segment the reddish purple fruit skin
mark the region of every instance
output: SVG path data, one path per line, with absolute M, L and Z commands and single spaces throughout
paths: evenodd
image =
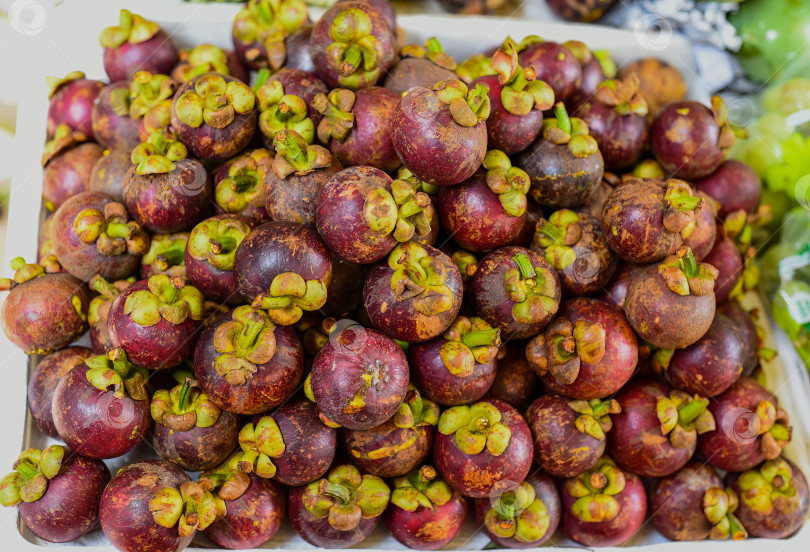
M 180 537 L 177 525 L 170 528 L 157 525 L 148 506 L 152 498 L 165 487 L 179 489 L 180 484 L 189 480 L 188 475 L 178 467 L 161 460 L 146 460 L 128 466 L 119 471 L 105 489 L 101 499 L 100 510 L 101 527 L 105 535 L 117 549 L 123 552 L 179 552 L 190 544 L 194 536 L 194 532 L 186 537 Z
M 609 452 L 618 465 L 623 469 L 645 477 L 660 477 L 672 474 L 684 466 L 694 453 L 696 447 L 696 443 L 684 448 L 675 448 L 670 442 L 669 436 L 662 433 L 661 424 L 656 412 L 657 399 L 668 394 L 673 390 L 668 386 L 659 382 L 641 380 L 627 386 L 615 397 L 622 409 L 620 413 L 612 416 L 613 428 L 607 433 Z
M 703 197 L 706 202 L 702 207 L 695 212 L 695 225 L 689 236 L 683 240 L 683 245 L 690 247 L 697 262 L 704 260 L 714 246 L 718 236 L 716 214 L 716 210 L 713 205 L 709 205 L 710 198 L 703 192 L 698 191 L 696 195 Z
M 111 83 L 102 89 L 92 109 L 91 118 L 94 137 L 98 143 L 109 149 L 121 149 L 129 152 L 140 144 L 138 123 L 129 116 L 126 105 L 115 105 L 121 101 L 115 98 L 114 94 L 124 94 L 125 97 L 129 95 L 129 82 L 122 81 Z M 116 109 L 123 110 L 123 114 L 116 113 Z
M 564 511 L 563 529 L 568 537 L 585 546 L 618 546 L 631 538 L 641 527 L 646 516 L 647 506 L 647 497 L 642 481 L 637 475 L 625 471 L 626 483 L 625 489 L 613 497 L 619 502 L 620 508 L 619 514 L 610 521 L 600 522 L 583 522 L 577 519 L 571 512 L 571 508 L 576 499 L 566 491 L 564 484 L 560 485 Z
M 201 334 L 193 354 L 194 371 L 196 379 L 211 401 L 221 408 L 239 414 L 258 414 L 280 405 L 293 393 L 303 378 L 303 349 L 296 333 L 291 327 L 276 325 L 274 329 L 276 349 L 272 359 L 268 363 L 257 365 L 257 370 L 244 385 L 231 385 L 216 371 L 215 363 L 220 354 L 214 347 L 214 334 L 219 326 L 232 319 L 233 310 L 220 316 L 208 325 Z
M 399 428 L 389 420 L 378 426 L 369 430 L 344 430 L 345 444 L 353 462 L 362 470 L 377 476 L 391 478 L 404 475 L 417 468 L 426 458 L 430 452 L 434 437 L 434 426 L 420 426 L 413 428 Z M 393 447 L 395 452 L 382 457 L 369 457 L 369 453 L 383 449 Z
M 526 481 L 531 484 L 535 491 L 536 498 L 542 501 L 545 506 L 548 517 L 548 527 L 543 537 L 535 541 L 523 542 L 512 537 L 506 538 L 495 535 L 484 525 L 485 514 L 493 507 L 490 497 L 475 499 L 474 506 L 476 525 L 482 528 L 483 532 L 495 543 L 504 548 L 521 549 L 539 547 L 553 537 L 561 519 L 562 511 L 562 504 L 554 480 L 543 472 L 538 470 L 527 477 Z
M 300 397 L 286 402 L 271 414 L 278 426 L 285 444 L 285 451 L 280 457 L 272 459 L 277 469 L 274 479 L 283 484 L 293 486 L 306 485 L 322 477 L 328 470 L 334 458 L 337 442 L 337 433 L 335 429 L 324 425 L 318 416 L 315 404 Z
M 448 341 L 442 336 L 438 336 L 426 342 L 411 344 L 408 349 L 408 361 L 411 368 L 411 376 L 413 381 L 426 397 L 439 404 L 449 406 L 469 404 L 483 397 L 491 387 L 496 377 L 496 368 L 498 361 L 494 359 L 487 363 L 475 363 L 472 374 L 465 377 L 451 374 L 443 363 L 440 354 L 440 348 Z
M 600 63 L 596 56 L 592 56 L 587 62 L 581 65 L 582 76 L 579 84 L 569 96 L 565 102 L 568 112 L 574 116 L 579 116 L 578 108 L 592 98 L 598 87 L 606 78 Z
M 714 293 L 717 303 L 721 303 L 728 299 L 731 292 L 741 276 L 744 266 L 743 258 L 739 251 L 735 242 L 730 237 L 727 237 L 717 242 L 712 249 L 704 259 L 704 261 L 718 269 L 719 273 L 714 286 Z
M 103 192 L 109 194 L 118 202 L 123 203 L 123 185 L 126 174 L 132 166 L 131 159 L 129 151 L 115 150 L 110 150 L 97 160 L 91 171 L 88 188 L 91 191 Z
M 601 292 L 597 298 L 622 310 L 624 309 L 626 294 L 629 283 L 632 276 L 641 266 L 628 261 L 621 261 L 618 265 L 611 279 Z
M 328 167 L 318 168 L 304 174 L 292 173 L 283 179 L 270 172 L 265 176 L 263 184 L 264 188 L 266 220 L 283 220 L 314 225 L 316 221 L 316 208 L 319 195 L 322 189 L 331 178 L 344 168 L 334 156 L 331 163 Z
M 571 400 L 555 394 L 547 394 L 538 398 L 531 404 L 526 412 L 526 418 L 534 440 L 534 461 L 546 472 L 554 477 L 563 478 L 573 477 L 593 467 L 602 456 L 606 446 L 606 439 L 597 439 L 577 429 L 575 423 L 579 415 L 568 404 Z
M 202 219 L 210 204 L 213 193 L 213 187 L 209 176 L 200 162 L 192 159 L 181 159 L 175 163 L 175 168 L 167 174 L 137 175 L 135 165 L 130 169 L 125 178 L 122 193 L 127 210 L 134 219 L 150 231 L 160 233 L 172 233 L 189 229 Z
M 238 499 L 225 501 L 227 513 L 225 517 L 216 521 L 206 529 L 205 533 L 217 546 L 230 549 L 247 549 L 259 547 L 275 535 L 281 525 L 286 513 L 286 495 L 284 487 L 273 481 L 250 474 L 251 485 Z
M 395 109 L 391 122 L 391 137 L 395 148 L 404 165 L 420 179 L 439 186 L 447 186 L 457 184 L 471 177 L 482 164 L 487 148 L 487 134 L 485 121 L 480 121 L 471 127 L 463 127 L 454 121 L 447 105 L 440 105 L 433 91 L 426 87 L 415 87 L 408 91 Z
M 706 334 L 695 343 L 683 349 L 676 349 L 665 372 L 667 378 L 671 385 L 690 394 L 698 394 L 705 397 L 713 397 L 725 391 L 739 378 L 742 372 L 742 363 L 743 345 L 741 334 L 733 320 L 717 312 L 713 321 Z
M 537 221 L 544 216 L 541 206 L 535 201 L 531 197 L 527 196 L 526 218 L 518 235 L 508 244 L 527 248 L 531 245 L 534 235 Z
M 365 266 L 341 258 L 333 252 L 332 257 L 332 264 L 333 268 L 332 279 L 327 289 L 327 298 L 326 302 L 319 312 L 326 316 L 339 317 L 349 312 L 359 305 L 362 300 L 363 289 L 367 271 Z
M 142 280 L 132 284 L 118 295 L 111 305 L 107 321 L 110 340 L 113 346 L 124 348 L 130 361 L 139 366 L 151 369 L 168 369 L 177 366 L 185 360 L 190 359 L 193 353 L 200 321 L 187 317 L 182 324 L 174 324 L 163 318 L 157 324 L 150 326 L 142 326 L 133 320 L 125 311 L 126 300 L 132 293 L 148 289 L 148 280 Z
M 85 359 L 93 355 L 93 351 L 84 347 L 66 347 L 46 356 L 39 361 L 33 371 L 28 386 L 28 404 L 31 416 L 39 429 L 48 436 L 59 438 L 52 416 L 52 407 L 54 391 L 62 377 L 74 367 L 83 363 Z
M 320 113 L 312 107 L 311 102 L 318 93 L 328 94 L 329 89 L 325 83 L 312 71 L 307 69 L 290 67 L 289 63 L 291 51 L 287 49 L 287 63 L 284 68 L 273 74 L 267 81 L 278 81 L 282 84 L 285 94 L 291 94 L 297 96 L 305 101 L 308 106 L 308 115 L 317 127 L 322 117 Z M 287 38 L 288 43 L 293 35 Z
M 137 71 L 148 71 L 154 74 L 169 74 L 178 60 L 178 54 L 170 39 L 164 31 L 160 30 L 148 40 L 135 44 L 125 42 L 117 48 L 104 48 L 103 59 L 105 71 L 112 82 L 129 80 Z
M 105 487 L 110 480 L 110 471 L 102 461 L 88 458 L 66 450 L 60 469 L 56 476 L 48 480 L 47 490 L 41 498 L 33 502 L 20 502 L 19 507 L 19 514 L 26 526 L 38 537 L 49 542 L 60 543 L 73 541 L 85 534 L 95 527 L 99 516 L 99 503 Z
M 606 397 L 618 391 L 632 376 L 638 362 L 638 342 L 635 334 L 621 311 L 603 302 L 592 298 L 580 297 L 564 301 L 559 308 L 558 316 L 567 318 L 574 324 L 581 320 L 602 325 L 606 332 L 605 345 L 605 354 L 602 360 L 594 365 L 582 362 L 576 379 L 570 384 L 565 384 L 558 381 L 549 373 L 541 378 L 551 391 L 577 399 L 587 400 Z
M 746 163 L 735 160 L 726 160 L 712 174 L 696 182 L 695 187 L 720 203 L 719 214 L 721 218 L 730 213 L 741 209 L 749 213 L 756 213 L 760 203 L 762 190 L 761 182 L 755 171 Z
M 81 132 L 90 139 L 94 139 L 91 116 L 94 102 L 105 85 L 102 81 L 88 79 L 78 79 L 61 85 L 50 99 L 48 113 L 48 136 L 53 136 L 59 124 L 65 123 L 71 128 Z
M 455 491 L 449 501 L 442 505 L 434 505 L 433 509 L 420 507 L 414 512 L 407 511 L 392 503 L 388 509 L 386 520 L 388 530 L 399 542 L 412 549 L 421 550 L 435 550 L 443 547 L 452 541 L 461 530 L 467 517 L 468 503 L 464 497 Z
M 777 401 L 772 394 L 753 379 L 746 377 L 741 377 L 725 392 L 710 402 L 709 408 L 716 421 L 716 430 L 705 433 L 698 438 L 699 451 L 711 465 L 718 469 L 733 472 L 741 472 L 752 468 L 764 460 L 761 450 L 761 438 L 757 436 L 758 422 L 754 413 L 760 401 L 771 401 L 776 407 Z
M 620 114 L 612 107 L 594 100 L 583 105 L 577 112 L 577 116 L 585 121 L 588 126 L 590 135 L 596 140 L 604 160 L 605 169 L 612 172 L 623 172 L 636 164 L 644 152 L 648 138 L 648 125 L 646 117 L 632 113 L 625 115 Z
M 502 417 L 501 422 L 511 430 L 511 437 L 507 447 L 501 455 L 495 456 L 485 449 L 476 455 L 468 455 L 459 448 L 454 434 L 446 435 L 437 432 L 434 444 L 434 460 L 441 477 L 450 485 L 464 495 L 473 498 L 487 498 L 497 483 L 504 480 L 521 481 L 525 479 L 531 467 L 533 455 L 531 433 L 525 420 L 516 409 L 504 402 L 497 399 L 487 399 L 483 402 L 490 403 L 501 411 Z
M 569 95 L 573 93 L 580 84 L 582 76 L 582 69 L 579 62 L 567 47 L 555 42 L 544 42 L 537 44 L 531 45 L 520 53 L 518 59 L 519 64 L 523 67 L 533 66 L 536 72 L 536 80 L 545 81 L 554 90 L 556 101 L 566 101 Z
M 497 75 L 487 75 L 477 78 L 468 86 L 473 89 L 476 84 L 486 84 L 489 88 L 488 94 L 491 110 L 486 122 L 488 141 L 487 148 L 500 150 L 510 155 L 526 149 L 537 137 L 541 129 L 543 118 L 543 112 L 533 107 L 526 115 L 516 115 L 508 111 L 504 106 L 501 99 L 501 92 L 503 87 Z
M 310 37 L 312 30 L 312 25 L 305 25 L 294 31 L 285 39 L 286 52 L 287 52 L 284 68 L 289 69 L 298 69 L 313 74 L 317 74 L 310 53 Z
M 43 170 L 43 198 L 48 209 L 57 210 L 67 199 L 81 192 L 88 190 L 93 168 L 98 160 L 102 157 L 103 150 L 98 144 L 87 142 L 73 147 L 50 160 Z
M 350 326 L 332 339 L 319 351 L 313 362 L 311 376 L 312 391 L 319 409 L 329 419 L 349 429 L 370 429 L 381 424 L 395 413 L 407 391 L 409 381 L 408 364 L 404 353 L 395 341 L 381 332 L 356 326 Z M 363 406 L 359 408 L 349 407 L 349 403 L 360 389 L 368 389 L 363 398 Z M 367 378 L 369 373 L 379 382 L 371 388 Z
M 666 172 L 674 177 L 691 181 L 709 176 L 724 162 L 725 154 L 717 145 L 720 129 L 711 111 L 706 106 L 694 101 L 679 101 L 668 105 L 658 114 L 651 127 L 651 147 L 655 156 Z
M 190 253 L 187 245 L 184 256 L 184 260 L 187 278 L 191 281 L 192 285 L 201 291 L 205 297 L 223 303 L 234 305 L 242 304 L 244 301 L 238 291 L 233 270 L 223 270 L 214 266 L 206 259 L 201 260 L 195 259 Z M 250 221 L 244 217 L 239 215 L 224 214 L 211 217 L 206 220 L 225 220 L 229 219 L 238 220 L 250 225 Z
M 442 67 L 425 58 L 403 58 L 389 70 L 383 84 L 384 87 L 393 91 L 399 96 L 414 86 L 430 86 L 435 83 L 450 79 L 458 79 L 457 75 L 452 71 Z
M 555 284 L 554 299 L 559 302 L 561 293 L 559 279 L 550 263 L 532 251 L 519 247 L 507 246 L 490 253 L 480 261 L 479 267 L 472 280 L 471 289 L 476 312 L 492 326 L 501 329 L 501 338 L 525 339 L 533 336 L 542 331 L 552 318 L 554 314 L 549 314 L 533 324 L 526 324 L 516 321 L 512 313 L 513 303 L 504 290 L 504 276 L 507 270 L 518 266 L 512 259 L 517 254 L 526 254 L 534 267 L 543 267 L 550 271 Z
M 81 455 L 98 459 L 116 458 L 126 453 L 139 443 L 149 430 L 150 423 L 149 400 L 134 400 L 128 396 L 117 398 L 112 391 L 102 391 L 90 384 L 86 376 L 89 369 L 86 364 L 80 364 L 67 373 L 58 384 L 54 392 L 53 407 L 53 419 L 59 435 L 66 444 Z
M 522 412 L 523 407 L 528 404 L 534 393 L 538 380 L 537 376 L 528 363 L 526 359 L 524 342 L 510 342 L 501 346 L 497 359 L 497 369 L 493 383 L 487 392 L 487 396 L 505 401 Z
M 369 8 L 374 10 L 380 14 L 389 28 L 393 33 L 396 29 L 396 10 L 389 0 L 359 0 L 360 4 L 366 4 Z M 358 0 L 338 0 L 335 4 L 340 4 L 348 2 L 352 3 L 356 3 Z
M 776 508 L 768 512 L 761 512 L 747 506 L 741 501 L 735 514 L 751 537 L 774 539 L 786 538 L 796 532 L 806 520 L 808 509 L 808 485 L 805 477 L 799 467 L 789 460 L 785 459 L 790 466 L 792 471 L 791 483 L 795 487 L 798 498 L 798 505 L 792 513 L 783 513 Z M 726 485 L 736 491 L 739 497 L 743 494 L 739 486 L 739 474 L 729 473 L 726 477 Z
M 460 271 L 450 257 L 430 246 L 423 246 L 427 254 L 443 266 L 448 275 L 446 285 L 453 294 L 453 302 L 450 309 L 433 315 L 425 315 L 416 310 L 413 299 L 398 299 L 392 290 L 391 279 L 395 272 L 389 265 L 387 260 L 382 260 L 369 270 L 363 292 L 364 305 L 373 325 L 395 339 L 411 343 L 424 341 L 434 338 L 446 330 L 449 325 L 455 320 L 461 306 L 463 287 Z
M 512 243 L 522 230 L 527 216 L 526 212 L 519 216 L 512 216 L 505 211 L 498 195 L 493 192 L 486 183 L 486 174 L 480 171 L 459 185 L 439 188 L 438 207 L 442 226 L 454 242 L 464 249 L 475 252 L 489 251 Z
M 330 525 L 327 517 L 317 518 L 305 509 L 302 498 L 306 486 L 290 487 L 289 494 L 288 511 L 290 524 L 299 536 L 312 545 L 323 548 L 347 548 L 352 547 L 360 543 L 372 532 L 379 522 L 381 516 L 361 519 L 357 527 L 349 531 L 341 531 L 334 528 Z
M 749 376 L 754 370 L 759 362 L 759 358 L 758 354 L 760 339 L 757 333 L 757 328 L 751 315 L 744 309 L 740 305 L 737 301 L 726 301 L 716 306 L 717 312 L 729 318 L 735 323 L 736 327 L 740 334 L 743 347 L 741 355 L 742 373 L 743 376 Z
M 696 541 L 708 538 L 713 526 L 706 517 L 703 508 L 703 501 L 706 491 L 714 487 L 724 488 L 722 480 L 712 468 L 704 463 L 692 460 L 677 472 L 665 477 L 653 480 L 649 492 L 651 520 L 656 529 L 668 539 L 678 541 Z
M 51 225 L 51 237 L 53 241 L 54 253 L 65 271 L 81 280 L 87 281 L 97 273 L 109 281 L 124 279 L 133 273 L 140 263 L 140 256 L 127 254 L 107 256 L 100 254 L 95 244 L 84 244 L 73 228 L 74 219 L 85 208 L 94 208 L 103 212 L 105 205 L 115 201 L 113 197 L 102 192 L 83 192 L 70 198 L 57 210 Z
M 163 425 L 156 423 L 153 427 L 153 444 L 159 455 L 166 460 L 175 464 L 188 471 L 200 471 L 215 468 L 225 461 L 238 444 L 238 433 L 240 428 L 239 419 L 235 414 L 223 410 L 215 423 L 211 426 L 203 428 L 196 426 L 187 431 L 174 431 Z

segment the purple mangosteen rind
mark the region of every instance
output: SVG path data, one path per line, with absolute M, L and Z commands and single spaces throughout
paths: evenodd
M 582 69 L 578 60 L 567 46 L 555 42 L 545 41 L 541 38 L 533 35 L 525 37 L 515 48 L 519 53 L 518 62 L 524 67 L 534 67 L 536 74 L 536 78 L 549 84 L 553 90 L 557 101 L 566 101 L 582 78 Z
M 250 226 L 246 219 L 238 215 L 219 215 L 203 221 L 192 229 L 184 253 L 187 277 L 206 296 L 220 301 L 234 304 L 242 302 L 233 273 L 235 252 L 241 242 L 250 232 Z
M 431 37 L 426 41 L 425 46 L 414 44 L 408 44 L 399 51 L 400 59 L 388 72 L 383 85 L 400 96 L 414 86 L 428 86 L 436 82 L 456 78 L 455 72 L 457 65 L 450 55 L 446 53 L 438 39 Z
M 119 25 L 105 28 L 98 39 L 104 48 L 104 68 L 111 82 L 125 81 L 140 71 L 148 71 L 158 74 L 168 74 L 177 62 L 178 54 L 169 37 L 157 24 L 127 10 L 121 9 L 119 19 Z
M 47 128 L 49 136 L 53 136 L 58 126 L 64 124 L 80 132 L 90 139 L 94 139 L 92 124 L 92 112 L 94 104 L 105 84 L 96 80 L 86 79 L 84 73 L 80 71 L 72 71 L 63 78 L 48 77 L 47 81 L 49 89 L 49 103 Z

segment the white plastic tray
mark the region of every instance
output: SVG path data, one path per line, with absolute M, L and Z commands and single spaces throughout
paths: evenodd
M 63 75 L 78 68 L 92 78 L 105 79 L 97 37 L 102 28 L 116 21 L 119 8 L 126 7 L 162 24 L 181 47 L 206 42 L 230 48 L 230 23 L 239 5 L 220 4 L 208 5 L 142 0 L 138 2 L 71 0 L 56 7 L 45 5 L 45 21 L 40 31 L 7 37 L 3 46 L 4 54 L 20 56 L 19 87 L 19 106 L 6 251 L 0 272 L 7 275 L 10 260 L 18 255 L 33 261 L 36 252 L 38 222 L 41 218 L 41 193 L 42 171 L 39 162 L 43 146 L 47 106 L 46 75 Z M 439 37 L 446 49 L 459 61 L 500 43 L 507 34 L 518 40 L 532 33 L 551 40 L 581 39 L 593 49 L 609 49 L 619 65 L 653 54 L 675 65 L 684 75 L 692 98 L 705 101 L 709 98 L 696 76 L 690 44 L 681 36 L 657 35 L 640 28 L 633 32 L 600 27 L 503 18 L 435 16 L 401 16 L 398 23 L 407 31 L 410 42 L 423 43 L 430 35 Z M 0 475 L 10 467 L 22 448 L 47 446 L 50 442 L 35 427 L 27 413 L 25 393 L 29 368 L 28 358 L 1 336 L 0 341 L 0 368 L 4 378 L 0 390 Z M 792 417 L 795 438 L 785 453 L 810 475 L 810 414 L 807 374 L 784 336 L 775 344 L 769 331 L 770 346 L 777 346 L 781 355 L 766 367 L 770 385 Z M 47 544 L 51 549 L 75 550 L 76 543 L 105 552 L 113 550 L 98 529 L 73 544 L 53 546 L 36 539 L 19 521 L 13 508 L 0 509 L 0 540 L 3 550 L 34 550 Z M 714 542 L 697 544 L 713 551 L 779 550 L 806 550 L 810 539 L 810 523 L 790 540 L 768 542 L 756 539 L 740 542 Z M 645 546 L 645 550 L 685 551 L 690 544 L 668 542 L 648 526 L 644 528 L 625 546 Z M 447 549 L 482 549 L 489 541 L 469 519 L 464 531 Z M 312 549 L 286 525 L 263 548 Z M 386 533 L 382 525 L 357 548 L 387 550 L 404 548 Z M 113 471 L 149 449 L 144 448 L 127 457 L 109 462 Z M 559 547 L 575 545 L 558 531 L 551 543 Z M 212 547 L 203 537 L 195 541 L 195 546 Z

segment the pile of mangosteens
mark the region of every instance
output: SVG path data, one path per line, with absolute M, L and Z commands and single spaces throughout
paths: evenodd
M 17 507 L 26 527 L 44 541 L 68 542 L 99 526 L 112 545 L 125 552 L 179 552 L 203 534 L 219 548 L 253 548 L 270 541 L 286 519 L 299 536 L 316 547 L 343 548 L 359 545 L 382 521 L 397 541 L 418 551 L 465 545 L 460 532 L 468 517 L 500 548 L 528 548 L 570 539 L 586 547 L 623 545 L 648 521 L 671 540 L 786 538 L 798 530 L 808 512 L 808 486 L 801 469 L 781 453 L 791 440 L 791 420 L 763 379 L 761 329 L 738 301 L 755 283 L 750 246 L 751 227 L 764 221 L 759 181 L 747 165 L 724 159 L 737 134 L 720 99 L 706 106 L 651 83 L 671 79 L 674 68 L 652 61 L 617 76 L 609 57 L 574 40 L 563 44 L 530 36 L 466 60 L 454 60 L 434 37 L 423 44 L 407 44 L 387 0 L 340 0 L 313 22 L 302 0 L 249 0 L 233 21 L 233 50 L 204 44 L 181 50 L 157 23 L 126 10 L 100 37 L 109 84 L 75 72 L 51 83 L 42 197 L 50 213 L 37 259 L 14 259 L 1 314 L 4 334 L 35 361 L 27 394 L 35 426 L 60 443 L 24 450 L 0 484 L 0 504 Z M 89 329 L 91 348 L 71 345 Z M 112 476 L 105 462 L 136 451 L 119 461 Z

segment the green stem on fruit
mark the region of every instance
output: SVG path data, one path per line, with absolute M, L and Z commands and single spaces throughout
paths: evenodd
M 465 333 L 461 338 L 462 343 L 471 349 L 475 347 L 485 346 L 488 347 L 495 345 L 499 342 L 500 334 L 500 330 L 496 328 L 494 328 L 487 330 L 476 330 Z
M 570 118 L 565 107 L 564 103 L 558 102 L 554 107 L 554 112 L 557 123 L 558 128 L 564 132 L 571 134 L 572 132 L 572 127 Z
M 240 242 L 234 237 L 222 235 L 216 238 L 210 238 L 209 241 L 211 249 L 214 254 L 228 253 L 236 249 Z
M 349 504 L 352 500 L 352 492 L 346 487 L 337 483 L 331 483 L 326 479 L 322 479 L 319 485 L 319 492 L 324 495 L 328 496 L 335 499 L 343 505 Z
M 529 257 L 525 254 L 520 253 L 515 255 L 512 259 L 518 266 L 522 279 L 528 279 L 536 277 L 536 272 L 530 261 Z
M 704 398 L 695 398 L 683 406 L 678 409 L 678 423 L 683 426 L 691 423 L 697 419 L 699 415 L 705 411 L 709 404 L 709 400 Z

